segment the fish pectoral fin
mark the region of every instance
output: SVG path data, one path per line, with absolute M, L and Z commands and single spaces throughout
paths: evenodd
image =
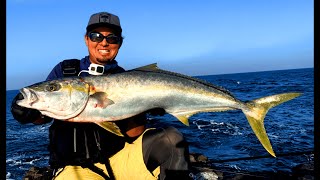
M 106 93 L 102 92 L 97 92 L 95 93 L 90 96 L 91 100 L 93 100 L 93 102 L 96 102 L 96 106 L 98 107 L 105 108 L 110 105 L 114 104 L 114 102 L 110 99 L 108 97 Z
M 104 122 L 96 122 L 96 124 L 110 132 L 114 134 L 122 137 L 124 136 L 121 132 L 119 127 L 113 122 L 106 121 Z

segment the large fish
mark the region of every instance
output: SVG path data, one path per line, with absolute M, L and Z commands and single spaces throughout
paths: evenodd
M 114 122 L 128 118 L 155 108 L 162 108 L 168 113 L 174 116 L 184 124 L 189 126 L 188 118 L 196 113 L 207 112 L 217 112 L 240 109 L 245 115 L 249 123 L 255 134 L 265 149 L 273 156 L 275 155 L 265 129 L 263 121 L 266 114 L 270 108 L 292 99 L 300 95 L 300 93 L 286 93 L 269 96 L 250 101 L 245 103 L 237 99 L 227 90 L 209 83 L 188 76 L 158 69 L 155 63 L 147 66 L 116 74 L 101 76 L 75 77 L 64 78 L 38 83 L 21 89 L 24 99 L 17 102 L 20 106 L 39 110 L 44 115 L 61 120 L 77 122 L 93 122 L 118 135 L 122 135 L 119 129 Z

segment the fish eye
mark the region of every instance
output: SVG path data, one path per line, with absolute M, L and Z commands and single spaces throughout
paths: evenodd
M 45 87 L 46 91 L 49 91 L 50 92 L 59 90 L 61 87 L 59 84 L 50 84 Z

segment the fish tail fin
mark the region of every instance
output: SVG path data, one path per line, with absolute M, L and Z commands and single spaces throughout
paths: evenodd
M 249 109 L 243 111 L 250 125 L 256 136 L 262 145 L 272 156 L 276 157 L 276 156 L 273 150 L 269 139 L 266 132 L 264 125 L 264 119 L 269 109 L 278 105 L 282 103 L 290 100 L 301 95 L 301 93 L 282 93 L 284 94 L 279 94 L 265 97 L 254 100 L 247 103 L 246 104 L 247 108 Z

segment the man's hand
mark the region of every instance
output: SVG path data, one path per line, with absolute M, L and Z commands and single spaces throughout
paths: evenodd
M 41 120 L 41 114 L 38 110 L 32 109 L 27 108 L 19 106 L 17 103 L 18 100 L 22 100 L 24 98 L 22 94 L 20 93 L 18 93 L 16 97 L 13 100 L 11 106 L 11 112 L 14 118 L 22 124 L 31 123 L 38 121 L 40 118 Z

